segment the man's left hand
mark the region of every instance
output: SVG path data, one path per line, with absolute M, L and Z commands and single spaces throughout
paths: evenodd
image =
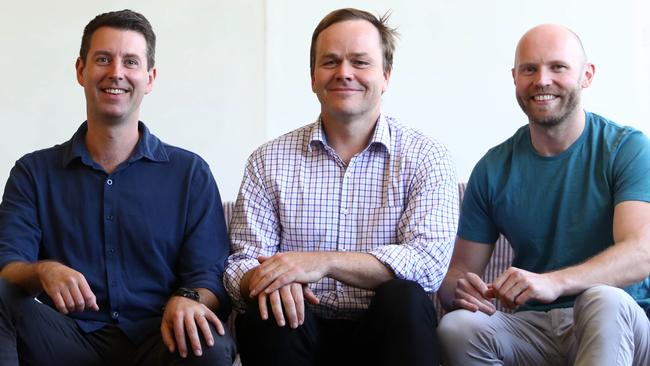
M 551 303 L 561 296 L 562 292 L 560 285 L 553 277 L 551 273 L 539 274 L 527 271 L 514 267 L 510 267 L 497 278 L 490 286 L 490 292 L 508 308 L 512 309 L 527 302 L 532 299 L 544 303 Z
M 316 282 L 326 276 L 327 272 L 327 267 L 325 253 L 315 252 L 281 252 L 270 257 L 262 256 L 258 258 L 260 265 L 250 279 L 250 296 L 254 297 L 264 291 L 267 295 L 291 283 L 299 283 L 306 284 Z
M 207 345 L 211 348 L 214 344 L 214 339 L 209 325 L 210 321 L 216 328 L 218 335 L 225 335 L 224 327 L 218 317 L 207 307 L 203 304 L 199 302 L 179 296 L 172 296 L 168 302 L 164 311 L 161 327 L 162 338 L 169 351 L 174 352 L 177 348 L 181 357 L 185 358 L 188 354 L 188 350 L 186 340 L 186 336 L 190 341 L 190 345 L 195 356 L 202 356 L 202 350 L 199 333 L 199 329 L 204 337 Z

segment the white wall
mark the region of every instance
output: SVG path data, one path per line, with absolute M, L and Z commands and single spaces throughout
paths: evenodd
M 384 111 L 444 142 L 456 157 L 459 179 L 466 181 L 475 162 L 492 146 L 505 139 L 527 121 L 516 104 L 510 71 L 515 45 L 522 33 L 536 24 L 550 22 L 565 24 L 580 34 L 590 59 L 597 66 L 594 85 L 584 93 L 586 108 L 650 133 L 650 9 L 644 0 L 611 1 L 599 0 L 548 0 L 542 3 L 517 0 L 489 2 L 474 0 L 397 1 L 273 0 L 112 1 L 84 0 L 52 2 L 25 1 L 0 4 L 0 74 L 3 78 L 0 93 L 0 189 L 16 159 L 28 152 L 67 140 L 85 118 L 83 92 L 75 80 L 73 67 L 84 25 L 99 12 L 128 7 L 143 13 L 151 22 L 158 36 L 157 55 L 158 78 L 153 93 L 145 98 L 141 117 L 162 140 L 197 152 L 209 162 L 225 199 L 235 199 L 246 157 L 258 144 L 316 119 L 320 107 L 310 89 L 308 59 L 311 32 L 321 18 L 335 8 L 354 6 L 378 13 L 393 9 L 391 24 L 398 26 L 402 36 L 396 52 L 391 84 L 384 98 Z

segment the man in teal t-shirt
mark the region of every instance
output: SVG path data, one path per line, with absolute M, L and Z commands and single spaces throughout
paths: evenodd
M 438 330 L 447 365 L 553 365 L 564 364 L 587 365 L 650 365 L 650 322 L 644 311 L 650 308 L 650 141 L 640 132 L 628 127 L 622 127 L 598 115 L 582 110 L 581 91 L 590 85 L 596 68 L 588 61 L 578 36 L 567 28 L 556 25 L 542 25 L 527 31 L 517 46 L 513 75 L 518 103 L 529 119 L 529 124 L 519 129 L 510 139 L 488 151 L 473 170 L 462 205 L 458 237 L 449 271 L 438 293 L 446 310 L 455 310 L 444 316 Z M 503 233 L 511 243 L 515 254 L 513 264 L 492 283 L 485 284 L 480 277 L 490 257 L 499 233 Z M 494 298 L 516 311 L 512 314 L 498 312 L 490 301 Z

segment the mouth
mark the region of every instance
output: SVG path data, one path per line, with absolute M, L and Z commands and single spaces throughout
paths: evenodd
M 363 90 L 352 88 L 333 88 L 328 90 L 331 92 L 359 92 Z
M 104 88 L 103 87 L 102 92 L 109 94 L 116 95 L 128 93 L 129 92 L 125 89 L 117 88 Z
M 554 100 L 558 98 L 556 95 L 548 94 L 539 94 L 531 97 L 534 101 L 543 102 L 550 101 Z

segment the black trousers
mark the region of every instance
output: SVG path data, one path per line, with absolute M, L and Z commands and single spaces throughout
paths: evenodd
M 236 319 L 237 335 L 241 359 L 244 366 L 268 365 L 301 365 L 425 365 L 430 366 L 439 364 L 439 356 L 436 332 L 437 320 L 433 304 L 430 298 L 416 282 L 395 279 L 387 282 L 378 287 L 369 307 L 358 321 L 322 319 L 316 316 L 307 308 L 303 325 L 295 329 L 288 327 L 278 327 L 272 313 L 267 321 L 261 320 L 257 303 L 252 302 L 246 314 L 240 315 Z
M 156 332 L 140 344 L 134 344 L 120 329 L 113 325 L 108 325 L 95 332 L 86 333 L 81 330 L 73 319 L 60 313 L 49 306 L 38 302 L 24 293 L 21 289 L 0 278 L 0 366 L 34 365 L 63 366 L 137 365 L 148 366 L 171 365 L 226 365 L 231 366 L 236 356 L 236 349 L 234 341 L 228 332 L 220 337 L 213 326 L 212 331 L 215 341 L 214 347 L 208 347 L 201 336 L 203 356 L 195 357 L 190 350 L 186 359 L 181 358 L 178 353 L 170 353 L 164 345 L 160 331 Z

